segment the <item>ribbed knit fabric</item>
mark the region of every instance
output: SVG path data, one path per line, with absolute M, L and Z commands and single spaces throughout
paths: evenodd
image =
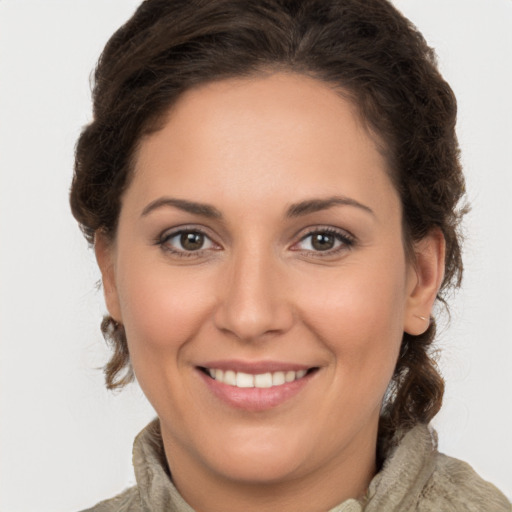
M 382 469 L 372 480 L 364 501 L 350 499 L 326 512 L 512 512 L 511 504 L 497 488 L 481 479 L 468 464 L 438 453 L 435 432 L 425 425 L 419 425 L 402 436 L 396 436 L 400 441 L 389 449 Z M 195 512 L 192 508 L 185 502 L 173 484 L 168 472 L 158 420 L 153 420 L 137 437 L 134 444 L 133 460 L 137 485 L 114 498 L 103 502 L 83 512 Z M 312 510 L 317 510 L 312 503 Z

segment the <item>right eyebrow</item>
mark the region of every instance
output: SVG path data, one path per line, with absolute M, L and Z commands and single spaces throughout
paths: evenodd
M 210 204 L 196 202 L 180 199 L 168 197 L 161 197 L 149 203 L 143 210 L 140 217 L 146 216 L 153 211 L 165 207 L 172 207 L 177 208 L 186 212 L 214 219 L 222 219 L 222 213 Z
M 287 211 L 287 217 L 297 217 L 310 214 L 319 211 L 328 209 L 338 205 L 355 207 L 375 217 L 375 214 L 371 208 L 351 198 L 344 196 L 333 196 L 326 198 L 314 198 L 297 203 L 290 206 Z

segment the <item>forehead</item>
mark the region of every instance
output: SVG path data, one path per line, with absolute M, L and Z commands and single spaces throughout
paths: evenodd
M 357 200 L 378 200 L 381 194 L 395 196 L 387 171 L 386 160 L 361 122 L 355 105 L 328 85 L 312 78 L 290 73 L 276 73 L 268 76 L 225 80 L 207 84 L 184 93 L 169 112 L 162 129 L 142 139 L 135 163 L 135 176 L 130 188 L 136 188 L 142 202 L 153 200 L 155 195 L 167 189 L 174 196 L 184 194 L 186 199 L 210 202 L 214 190 L 217 198 L 230 198 L 234 193 L 254 199 L 273 196 L 285 203 L 293 195 L 330 195 L 334 192 L 353 196 Z

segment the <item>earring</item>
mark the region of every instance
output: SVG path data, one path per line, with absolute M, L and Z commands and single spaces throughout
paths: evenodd
M 427 319 L 426 317 L 418 315 L 413 315 L 417 318 L 418 318 L 423 321 L 426 321 Z

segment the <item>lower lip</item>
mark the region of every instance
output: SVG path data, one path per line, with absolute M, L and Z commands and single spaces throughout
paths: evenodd
M 198 370 L 201 377 L 211 392 L 225 403 L 234 408 L 243 409 L 250 411 L 265 411 L 279 406 L 286 402 L 295 396 L 309 383 L 316 372 L 309 373 L 305 376 L 292 382 L 268 388 L 241 388 L 225 384 L 210 377 L 200 370 Z

